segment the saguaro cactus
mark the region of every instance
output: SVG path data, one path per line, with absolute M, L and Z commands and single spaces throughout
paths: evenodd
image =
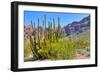
M 45 35 L 45 28 L 44 19 L 43 22 L 43 27 L 42 38 L 41 36 L 43 43 L 44 46 L 46 44 L 45 40 L 46 42 Z
M 40 50 L 40 34 L 39 23 L 39 17 L 38 20 L 38 46 Z
M 53 17 L 53 40 L 55 43 L 55 39 L 56 29 L 55 23 L 55 19 Z
M 44 41 L 48 40 L 47 39 L 47 35 L 46 26 L 46 15 L 44 15 L 44 38 L 45 36 Z M 45 44 L 46 44 L 46 43 L 45 42 Z
M 44 15 L 44 20 L 45 28 L 46 30 L 46 15 Z
M 61 29 L 60 22 L 60 18 L 58 16 L 58 38 L 60 38 Z

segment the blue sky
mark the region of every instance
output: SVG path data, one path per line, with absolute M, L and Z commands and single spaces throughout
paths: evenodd
M 40 25 L 42 25 L 42 22 L 44 18 L 44 15 L 46 15 L 46 24 L 48 27 L 47 23 L 48 25 L 48 20 L 49 22 L 51 18 L 52 22 L 53 22 L 53 19 L 55 19 L 56 27 L 58 24 L 58 15 L 60 19 L 60 23 L 61 27 L 66 26 L 68 24 L 73 22 L 74 21 L 79 21 L 85 17 L 89 15 L 90 14 L 76 13 L 68 13 L 54 12 L 43 12 L 29 11 L 24 11 L 24 25 L 29 25 L 31 23 L 31 19 L 34 23 L 35 21 L 36 26 L 35 24 L 36 27 L 38 22 L 38 17 L 40 21 Z

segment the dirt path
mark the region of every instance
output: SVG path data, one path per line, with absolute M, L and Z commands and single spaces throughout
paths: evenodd
M 76 59 L 86 59 L 90 58 L 90 53 L 89 49 L 84 49 L 86 48 L 82 49 L 77 49 L 76 55 Z

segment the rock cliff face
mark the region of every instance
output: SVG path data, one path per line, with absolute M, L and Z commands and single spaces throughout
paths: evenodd
M 77 34 L 85 31 L 90 29 L 90 16 L 88 16 L 79 21 L 75 21 L 71 23 L 64 27 L 67 37 L 68 36 L 72 34 Z

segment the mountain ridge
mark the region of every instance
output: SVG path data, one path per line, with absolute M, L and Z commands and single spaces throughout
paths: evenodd
M 67 36 L 68 36 L 74 33 L 75 34 L 76 34 L 86 31 L 84 30 L 89 30 L 90 28 L 90 15 L 86 17 L 85 16 L 82 20 L 78 21 L 75 21 L 65 26 L 64 29 Z

